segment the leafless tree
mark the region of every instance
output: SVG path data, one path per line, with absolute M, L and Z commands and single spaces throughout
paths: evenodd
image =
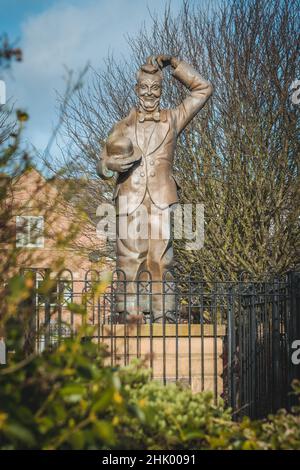
M 9 68 L 13 60 L 20 62 L 22 59 L 22 50 L 16 47 L 9 41 L 8 37 L 5 33 L 4 35 L 0 36 L 0 79 L 2 79 L 1 72 L 6 69 Z M 0 105 L 0 145 L 8 138 L 14 127 L 14 123 L 11 117 L 11 108 L 7 105 Z

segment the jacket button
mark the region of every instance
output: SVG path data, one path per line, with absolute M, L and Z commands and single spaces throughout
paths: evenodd
M 144 164 L 143 160 L 142 162 L 141 160 L 140 166 L 143 166 Z
M 154 165 L 154 161 L 152 159 L 150 162 L 150 165 Z
M 155 176 L 155 172 L 152 171 L 150 174 L 151 177 L 154 177 Z
M 144 177 L 144 173 L 142 171 L 140 174 L 141 177 Z

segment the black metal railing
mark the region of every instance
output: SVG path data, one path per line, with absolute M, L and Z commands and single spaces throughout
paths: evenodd
M 153 378 L 166 382 L 171 381 L 187 383 L 195 391 L 212 390 L 216 402 L 221 396 L 237 418 L 245 414 L 255 418 L 262 417 L 282 407 L 290 408 L 294 402 L 291 393 L 291 381 L 300 376 L 300 367 L 291 362 L 293 340 L 300 339 L 300 273 L 292 272 L 280 278 L 256 281 L 241 278 L 237 281 L 222 281 L 208 282 L 195 275 L 187 277 L 166 273 L 162 282 L 152 281 L 150 273 L 144 271 L 136 282 L 129 282 L 122 271 L 114 271 L 113 278 L 104 290 L 101 286 L 101 275 L 95 271 L 88 271 L 84 280 L 74 280 L 71 271 L 64 271 L 57 276 L 50 293 L 38 288 L 33 307 L 36 329 L 36 349 L 40 351 L 77 333 L 82 321 L 94 326 L 94 333 L 88 339 L 96 342 L 99 346 L 105 344 L 108 351 L 107 363 L 115 366 L 129 363 L 132 358 L 140 358 L 151 368 Z M 70 308 L 70 304 L 84 304 L 86 315 L 78 315 Z M 43 274 L 36 273 L 37 288 L 43 284 Z

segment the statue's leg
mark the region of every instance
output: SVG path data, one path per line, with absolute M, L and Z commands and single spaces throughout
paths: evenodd
M 153 281 L 152 292 L 152 310 L 154 321 L 162 321 L 164 316 L 168 322 L 172 320 L 175 309 L 175 301 L 173 277 L 170 271 L 173 266 L 173 243 L 171 235 L 170 212 L 169 208 L 162 210 L 158 208 L 152 202 L 151 213 L 151 236 L 149 242 L 149 248 L 147 260 L 148 268 L 151 272 Z M 167 272 L 167 275 L 163 275 Z
M 117 265 L 117 269 L 124 271 L 126 281 L 122 283 L 122 276 L 120 276 L 120 292 L 117 296 L 116 311 L 121 314 L 141 314 L 137 300 L 137 286 L 136 281 L 139 271 L 147 268 L 146 261 L 147 261 L 148 243 L 148 239 L 145 239 L 138 237 L 134 230 L 128 232 L 125 238 L 123 238 L 124 234 L 121 229 L 121 225 L 126 223 L 128 228 L 139 216 L 138 209 L 129 215 L 122 215 L 117 217 L 117 239 L 116 243 Z M 119 236 L 121 232 L 122 237 Z

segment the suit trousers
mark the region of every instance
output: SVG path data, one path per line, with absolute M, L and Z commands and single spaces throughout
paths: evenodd
M 173 265 L 173 250 L 170 213 L 175 205 L 160 209 L 153 202 L 147 190 L 142 204 L 130 215 L 117 215 L 117 268 L 125 273 L 126 282 L 122 282 L 122 275 L 119 275 L 116 308 L 117 312 L 128 314 L 151 314 L 153 321 L 160 321 L 164 317 L 171 316 L 175 309 L 175 300 L 173 278 L 170 270 Z

